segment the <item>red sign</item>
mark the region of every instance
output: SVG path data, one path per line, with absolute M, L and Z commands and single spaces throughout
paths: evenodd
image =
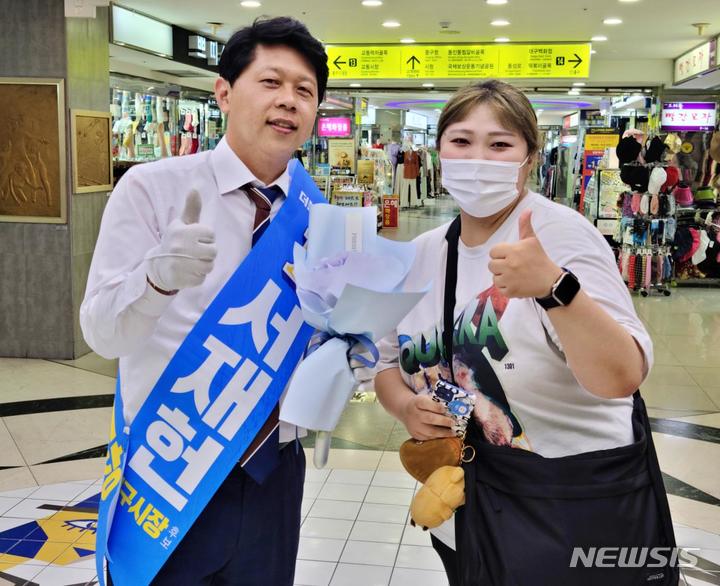
M 323 137 L 346 137 L 351 135 L 351 118 L 332 117 L 330 118 L 324 117 L 318 118 L 318 136 Z
M 383 196 L 383 227 L 398 228 L 399 196 L 392 195 L 394 196 Z

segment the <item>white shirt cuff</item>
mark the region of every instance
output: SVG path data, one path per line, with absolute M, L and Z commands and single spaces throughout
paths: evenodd
M 150 286 L 147 280 L 147 270 L 146 261 L 143 261 L 130 275 L 128 279 L 128 291 L 131 295 L 132 299 L 131 304 L 136 311 L 144 315 L 154 317 L 159 317 L 173 300 L 176 295 L 165 295 L 160 293 Z

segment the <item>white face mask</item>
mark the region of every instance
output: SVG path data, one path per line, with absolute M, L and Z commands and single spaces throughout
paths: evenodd
M 509 206 L 518 196 L 517 182 L 520 170 L 528 160 L 529 156 L 522 163 L 514 162 L 473 159 L 441 159 L 442 177 L 442 184 L 463 210 L 471 216 L 482 218 L 492 216 Z

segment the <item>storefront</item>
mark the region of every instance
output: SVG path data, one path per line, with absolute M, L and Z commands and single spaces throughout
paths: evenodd
M 114 75 L 110 79 L 110 110 L 112 118 L 112 141 L 113 163 L 117 180 L 131 165 L 176 156 L 180 156 L 214 148 L 224 134 L 225 119 L 212 95 L 196 90 L 184 89 L 175 85 Z

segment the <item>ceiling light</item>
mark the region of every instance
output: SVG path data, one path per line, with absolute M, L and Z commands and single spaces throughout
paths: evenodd
M 434 87 L 434 84 L 432 83 L 423 83 L 422 86 L 423 87 L 429 88 L 430 87 Z
M 497 26 L 499 27 L 511 25 L 509 21 L 505 19 L 497 19 L 490 22 L 491 26 Z
M 247 8 L 256 8 L 261 6 L 261 2 L 260 2 L 256 0 L 242 0 L 244 1 L 240 2 L 240 6 Z
M 382 23 L 382 26 L 388 28 L 396 28 L 401 26 L 402 25 L 398 22 L 393 20 L 389 20 Z
M 506 37 L 498 37 L 494 39 L 494 42 L 501 43 L 505 43 L 510 42 L 510 38 Z
M 591 48 L 590 54 L 596 54 L 597 52 L 596 50 L 592 49 Z
M 603 42 L 608 40 L 608 38 L 606 36 L 602 35 L 596 35 L 591 38 L 591 41 L 596 42 Z
M 363 0 L 361 5 L 368 7 L 375 7 L 380 6 L 383 4 L 382 0 Z
M 576 89 L 572 89 L 568 91 L 568 95 L 573 95 L 575 96 L 580 95 L 580 90 Z
M 577 87 L 581 87 L 586 85 L 586 83 L 584 82 L 575 82 L 574 81 L 573 86 Z
M 623 23 L 622 19 L 618 18 L 607 18 L 603 20 L 603 24 L 608 25 L 619 25 Z
M 350 86 L 355 88 L 360 87 L 363 85 L 359 83 L 351 83 Z
M 646 93 L 650 93 L 653 91 L 650 89 L 645 89 L 644 92 Z
M 406 44 L 410 44 L 415 43 L 415 40 L 411 38 L 404 38 L 400 40 L 400 42 Z
M 486 0 L 486 3 L 489 5 L 502 5 L 507 4 L 507 1 L 509 0 Z
M 639 1 L 637 0 L 619 0 L 620 2 L 627 3 L 633 3 Z

